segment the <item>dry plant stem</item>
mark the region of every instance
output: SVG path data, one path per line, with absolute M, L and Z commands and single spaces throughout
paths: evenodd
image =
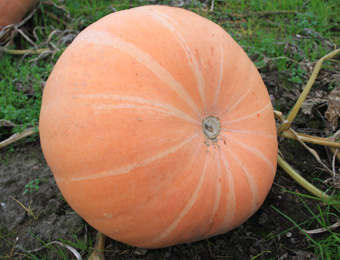
M 336 173 L 335 164 L 335 159 L 340 157 L 338 157 L 339 148 L 333 149 L 335 148 L 331 149 L 334 154 L 332 160 L 332 170 L 334 174 L 333 173 L 333 177 L 335 177 L 335 171 Z
M 212 0 L 211 2 L 211 6 L 209 11 L 212 12 L 213 12 L 214 8 L 214 4 L 215 0 Z
M 89 260 L 104 260 L 104 251 L 106 236 L 100 232 L 98 232 L 97 235 L 94 249 L 92 253 L 88 259 Z
M 335 172 L 328 168 L 321 160 L 319 156 L 315 150 L 307 146 L 302 138 L 302 134 L 300 134 L 296 132 L 291 128 L 290 128 L 290 124 L 287 124 L 288 121 L 284 120 L 284 118 L 281 112 L 275 111 L 274 110 L 274 114 L 276 118 L 278 118 L 281 123 L 282 123 L 279 130 L 281 129 L 281 132 L 278 132 L 278 135 L 281 136 L 286 135 L 293 139 L 297 140 L 304 147 L 309 151 L 322 166 L 334 176 Z M 310 138 L 305 138 L 307 137 L 305 134 L 304 139 L 310 140 L 313 139 L 311 136 L 307 136 Z M 282 126 L 288 127 L 289 129 L 283 130 L 282 131 Z M 320 141 L 321 138 L 316 138 L 315 136 L 314 140 L 316 140 Z M 329 141 L 325 139 L 324 141 Z
M 308 150 L 321 165 L 328 171 L 333 175 L 335 175 L 335 173 L 326 166 L 321 160 L 319 156 L 315 150 L 307 146 L 301 139 L 293 129 L 290 129 L 290 130 L 296 137 L 300 144 Z
M 330 61 L 340 64 L 340 61 L 333 59 L 329 59 Z
M 305 179 L 290 166 L 279 154 L 278 156 L 278 165 L 293 179 L 302 187 L 315 196 L 323 200 L 327 203 L 333 202 L 335 201 L 331 199 L 331 197 L 326 194 L 322 191 L 317 188 Z M 340 203 L 331 203 L 331 205 L 340 210 Z
M 74 248 L 68 245 L 58 241 L 54 241 L 47 243 L 40 247 L 32 250 L 27 250 L 21 247 L 23 246 L 19 245 L 15 246 L 24 252 L 30 252 L 28 253 L 37 252 L 46 249 L 47 247 L 51 245 L 56 244 L 58 245 L 66 248 L 73 253 L 77 260 L 82 260 L 82 258 L 78 251 Z
M 48 15 L 49 16 L 60 23 L 64 24 L 66 26 L 69 24 L 63 20 L 59 18 L 53 14 L 45 10 L 44 9 L 44 14 Z
M 13 197 L 10 197 L 25 209 L 29 215 L 31 215 L 36 221 L 38 218 L 39 217 L 34 215 L 32 210 L 30 208 L 31 203 L 28 207 L 28 208 L 26 207 L 19 201 Z
M 17 133 L 13 135 L 7 139 L 1 142 L 0 143 L 0 149 L 6 146 L 19 140 L 32 135 L 38 132 L 37 128 L 33 127 L 28 129 L 27 129 L 20 133 Z
M 332 147 L 330 148 L 334 155 L 333 154 L 332 165 L 334 173 L 335 171 L 335 158 L 337 158 L 340 162 L 340 158 L 339 149 L 337 146 L 335 150 L 335 147 Z M 329 138 L 330 140 L 334 142 L 335 140 L 339 139 L 340 134 L 340 130 L 338 130 L 334 135 Z
M 306 98 L 306 97 L 310 90 L 321 68 L 321 66 L 325 60 L 328 60 L 332 58 L 337 54 L 340 52 L 340 49 L 338 49 L 326 55 L 317 61 L 312 73 L 303 91 L 300 96 L 286 120 L 290 124 L 292 123 Z
M 29 38 L 21 29 L 18 28 L 16 29 L 18 33 L 19 32 L 30 44 L 34 46 L 34 48 L 38 48 L 37 47 L 34 41 Z
M 333 230 L 339 227 L 340 225 L 340 221 L 338 218 L 337 222 L 325 228 L 321 228 L 312 230 L 304 230 L 305 233 L 310 234 L 318 234 L 322 233 L 327 232 L 330 230 Z
M 333 147 L 330 148 L 333 153 L 334 153 L 334 157 L 336 157 L 340 162 L 340 156 L 339 149 L 337 148 L 331 148 Z
M 71 18 L 70 12 L 63 6 L 61 4 L 60 6 L 55 3 L 52 1 L 44 1 L 43 4 L 46 5 L 51 5 L 60 10 L 61 10 L 66 13 L 66 17 L 69 21 Z
M 297 140 L 298 140 L 297 136 L 304 142 L 320 145 L 336 148 L 340 148 L 340 143 L 335 142 L 330 140 L 326 138 L 312 136 L 299 133 L 296 132 L 296 135 L 292 133 L 291 130 L 285 130 L 280 133 L 280 136 L 286 138 Z
M 45 52 L 52 52 L 53 50 L 48 48 L 34 49 L 24 49 L 22 50 L 6 49 L 7 48 L 3 49 L 4 52 L 9 54 L 16 55 L 30 55 L 28 54 L 34 55 L 41 54 Z M 66 48 L 61 48 L 60 51 L 63 51 L 67 48 L 65 47 Z
M 35 49 L 29 50 L 31 49 L 22 50 L 6 49 L 4 49 L 4 52 L 10 54 L 16 55 L 33 54 L 40 54 L 46 51 L 48 51 L 51 49 L 45 48 L 41 49 Z
M 7 257 L 10 259 L 12 259 L 12 256 L 15 248 L 18 240 L 20 238 L 18 237 L 17 237 L 14 243 L 9 256 Z

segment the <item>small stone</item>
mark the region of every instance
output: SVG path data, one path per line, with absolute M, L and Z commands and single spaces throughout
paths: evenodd
M 143 256 L 144 255 L 147 253 L 147 249 L 141 248 L 137 248 L 134 250 L 134 254 L 137 255 Z
M 291 237 L 289 241 L 291 242 L 289 243 L 296 244 L 297 243 L 297 239 L 293 237 L 292 238 Z
M 258 222 L 258 223 L 262 225 L 266 224 L 267 220 L 268 222 L 268 217 L 266 213 L 263 212 L 260 216 Z

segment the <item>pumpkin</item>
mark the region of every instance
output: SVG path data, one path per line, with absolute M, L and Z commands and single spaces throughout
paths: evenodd
M 19 23 L 26 14 L 30 11 L 31 11 L 38 1 L 39 0 L 0 0 L 0 29 L 8 25 L 13 24 Z
M 276 170 L 277 146 L 276 130 L 271 102 L 268 93 L 256 68 L 239 45 L 218 25 L 192 12 L 179 8 L 163 6 L 144 6 L 111 14 L 94 23 L 79 34 L 58 60 L 46 84 L 43 95 L 40 120 L 40 135 L 43 152 L 63 195 L 72 208 L 93 227 L 113 239 L 141 248 L 158 248 L 195 241 L 224 233 L 240 225 L 256 212 L 264 201 L 272 185 Z

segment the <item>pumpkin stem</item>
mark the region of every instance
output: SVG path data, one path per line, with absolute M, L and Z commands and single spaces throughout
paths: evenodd
M 212 142 L 216 142 L 221 129 L 221 125 L 218 118 L 213 116 L 209 116 L 205 118 L 204 118 L 202 122 L 202 129 L 205 136 L 209 138 Z

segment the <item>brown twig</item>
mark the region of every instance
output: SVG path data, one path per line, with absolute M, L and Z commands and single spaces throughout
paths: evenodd
M 51 50 L 47 48 L 35 49 L 25 49 L 21 50 L 9 49 L 6 48 L 2 50 L 4 51 L 4 52 L 9 54 L 16 55 L 26 55 L 30 54 L 34 55 L 36 54 L 40 54 L 46 51 L 47 51 Z
M 324 164 L 321 160 L 319 156 L 316 151 L 305 144 L 305 143 L 299 135 L 291 128 L 289 129 L 293 135 L 295 135 L 297 141 L 310 152 L 319 163 L 321 165 L 329 172 L 333 175 L 335 175 L 335 173 Z
M 43 4 L 46 5 L 51 5 L 58 9 L 59 9 L 65 12 L 66 13 L 66 17 L 67 19 L 71 19 L 71 17 L 70 12 L 64 7 L 66 6 L 61 6 L 56 4 L 55 2 L 51 1 L 44 1 Z
M 19 245 L 16 247 L 25 252 L 30 252 L 28 253 L 37 252 L 46 249 L 46 247 L 47 247 L 51 245 L 56 244 L 60 246 L 64 247 L 73 253 L 77 260 L 82 260 L 82 258 L 78 251 L 74 248 L 64 243 L 57 241 L 54 241 L 47 243 L 40 247 L 32 250 L 29 250 L 23 249 L 21 245 Z
M 45 10 L 44 9 L 44 13 L 49 16 L 53 19 L 57 21 L 58 22 L 59 22 L 66 26 L 69 24 L 63 20 L 59 18 L 55 15 Z
M 20 133 L 18 133 L 14 134 L 7 139 L 1 142 L 0 143 L 0 149 L 6 146 L 19 140 L 37 133 L 38 132 L 38 128 L 37 127 L 33 127 L 28 129 L 27 129 Z
M 28 214 L 31 215 L 36 221 L 38 218 L 38 216 L 35 216 L 32 210 L 31 211 L 31 206 L 32 200 L 29 206 L 27 207 L 29 208 L 26 207 L 19 201 L 13 197 L 11 197 L 12 199 L 18 203 L 21 207 L 25 209 Z
M 279 155 L 278 156 L 278 165 L 295 181 L 302 187 L 315 196 L 321 199 L 327 203 L 340 210 L 340 204 L 329 196 L 324 192 L 316 187 L 308 181 L 305 179 L 298 173 Z
M 305 233 L 310 234 L 318 234 L 323 233 L 328 231 L 333 230 L 339 227 L 340 227 L 340 221 L 338 218 L 337 222 L 327 227 L 311 230 L 303 230 Z
M 281 122 L 277 129 L 279 137 L 282 133 L 282 135 L 289 130 L 302 145 L 311 152 L 318 162 L 326 169 L 334 175 L 335 175 L 335 172 L 330 170 L 321 160 L 315 150 L 308 147 L 301 138 L 301 134 L 297 133 L 292 129 L 291 130 L 291 125 L 301 107 L 301 106 L 310 90 L 321 68 L 322 63 L 326 60 L 333 58 L 336 54 L 340 53 L 340 49 L 337 49 L 326 55 L 317 61 L 313 70 L 312 74 L 309 79 L 303 91 L 297 101 L 292 110 L 286 119 L 281 112 L 275 111 L 274 112 L 275 117 Z M 278 165 L 289 175 L 301 186 L 314 195 L 326 201 L 326 203 L 330 204 L 340 210 L 340 206 L 339 202 L 334 200 L 330 197 L 324 192 L 320 190 L 305 179 L 299 174 L 278 154 Z M 314 138 L 315 140 L 318 138 Z
M 104 260 L 104 251 L 106 236 L 100 232 L 98 232 L 96 238 L 95 247 L 92 253 L 88 259 L 89 260 Z
M 331 149 L 332 153 L 333 151 L 332 164 L 332 168 L 334 173 L 333 177 L 335 177 L 335 159 L 338 158 L 339 160 L 340 156 L 338 152 L 339 152 L 339 147 L 336 148 L 336 150 L 333 146 Z M 335 140 L 339 138 L 340 134 L 340 130 L 339 130 L 329 139 L 333 142 L 335 142 Z
M 295 134 L 293 134 L 290 128 L 289 130 L 286 130 L 280 133 L 280 136 L 286 138 L 297 140 L 299 139 L 295 136 L 297 136 L 304 142 L 320 145 L 337 148 L 340 148 L 340 143 L 339 143 L 329 140 L 326 138 L 319 137 L 313 136 L 308 135 L 295 132 Z

